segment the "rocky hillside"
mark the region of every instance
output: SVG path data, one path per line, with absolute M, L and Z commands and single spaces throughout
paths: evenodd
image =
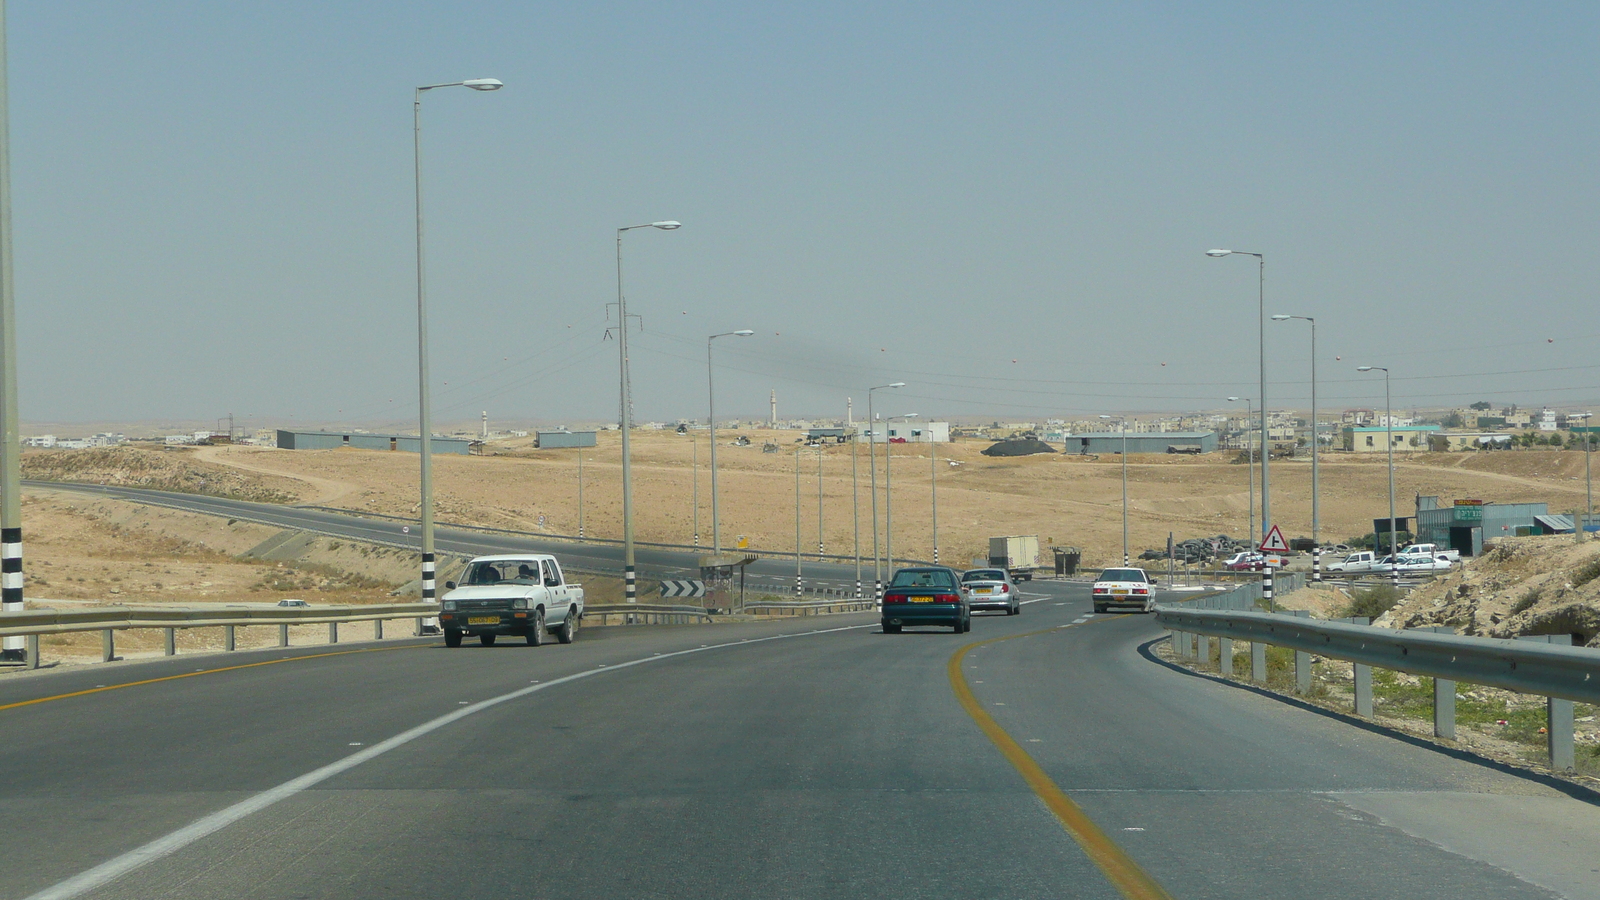
M 1600 541 L 1591 539 L 1579 544 L 1570 535 L 1497 539 L 1495 547 L 1476 560 L 1469 560 L 1463 568 L 1416 589 L 1374 624 L 1396 628 L 1449 624 L 1464 634 L 1500 637 L 1533 634 L 1573 634 L 1589 647 L 1600 647 Z

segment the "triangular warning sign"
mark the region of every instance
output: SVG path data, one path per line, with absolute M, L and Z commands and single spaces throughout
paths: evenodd
M 1261 546 L 1262 552 L 1274 552 L 1285 553 L 1290 552 L 1290 548 L 1277 525 L 1273 525 Z

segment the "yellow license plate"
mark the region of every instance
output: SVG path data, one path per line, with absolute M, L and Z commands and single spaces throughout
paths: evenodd
M 1126 589 L 1113 589 L 1112 594 L 1117 595 L 1126 595 L 1130 592 Z
M 987 587 L 979 587 L 974 590 L 974 593 L 979 594 L 988 594 L 992 593 L 993 588 Z
M 467 621 L 468 625 L 494 625 L 499 624 L 501 620 L 499 616 L 478 616 L 474 617 L 469 617 Z
M 916 603 L 927 603 L 936 602 L 936 598 L 932 597 L 911 597 L 909 601 Z

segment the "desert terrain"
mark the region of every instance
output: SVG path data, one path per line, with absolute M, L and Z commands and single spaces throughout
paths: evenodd
M 930 482 L 937 468 L 940 559 L 960 564 L 986 553 L 988 536 L 1037 533 L 1043 544 L 1080 547 L 1088 564 L 1115 561 L 1121 551 L 1121 458 L 1046 454 L 1015 458 L 984 457 L 985 440 L 937 445 L 937 460 L 930 460 L 928 445 L 892 445 L 891 474 L 885 477 L 885 447 L 877 447 L 880 527 L 885 511 L 886 483 L 893 477 L 893 545 L 897 556 L 930 559 L 933 547 Z M 24 477 L 120 484 L 410 516 L 418 515 L 416 454 L 348 449 L 296 451 L 240 446 L 176 450 L 30 451 L 24 455 Z M 434 455 L 437 519 L 568 536 L 579 531 L 578 449 L 537 450 L 525 440 L 491 443 L 487 456 Z M 1248 472 L 1233 452 L 1197 456 L 1131 454 L 1127 463 L 1131 551 L 1164 546 L 1169 531 L 1179 538 L 1248 532 Z M 1417 494 L 1507 502 L 1546 501 L 1555 512 L 1584 504 L 1583 453 L 1575 451 L 1531 450 L 1474 454 L 1418 453 L 1396 458 L 1397 514 L 1412 515 Z M 719 488 L 724 545 L 746 539 L 750 547 L 776 553 L 792 552 L 795 544 L 795 431 L 719 431 Z M 636 533 L 641 540 L 688 544 L 694 542 L 697 476 L 700 545 L 711 544 L 709 450 L 705 432 L 638 431 L 633 439 Z M 851 553 L 855 543 L 851 446 L 828 445 L 799 452 L 801 545 L 813 553 L 818 537 L 818 468 L 821 455 L 822 537 L 828 553 Z M 1383 457 L 1326 452 L 1321 463 L 1321 538 L 1338 541 L 1369 531 L 1372 518 L 1387 515 L 1387 471 Z M 584 451 L 583 525 L 587 535 L 616 537 L 621 533 L 620 442 L 617 432 L 600 432 L 600 446 Z M 1290 538 L 1311 534 L 1311 467 L 1308 459 L 1271 463 L 1273 516 Z M 856 451 L 856 496 L 863 549 L 870 554 L 872 513 L 867 447 Z M 737 433 L 750 437 L 750 446 L 734 445 Z M 769 441 L 780 451 L 762 452 Z

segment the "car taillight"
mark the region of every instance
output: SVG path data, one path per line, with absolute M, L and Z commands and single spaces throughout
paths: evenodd
M 1007 593 L 1009 590 L 1009 586 L 1004 584 L 1000 584 L 998 591 L 1000 593 Z
M 946 603 L 957 603 L 961 600 L 958 594 L 939 594 L 935 595 L 935 602 Z
M 907 596 L 903 594 L 885 593 L 883 600 L 883 604 L 899 603 L 903 603 L 907 601 Z
M 1148 590 L 1145 588 L 1135 588 L 1133 591 L 1134 594 L 1148 594 Z
M 1092 589 L 1092 593 L 1097 594 L 1103 594 L 1108 593 L 1109 589 L 1107 588 L 1097 586 Z

